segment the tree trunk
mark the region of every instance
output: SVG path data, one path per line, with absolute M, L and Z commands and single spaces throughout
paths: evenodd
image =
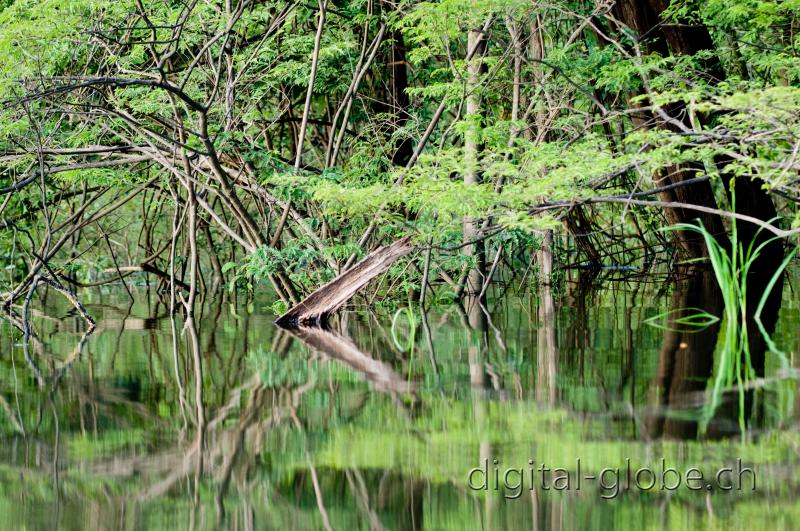
M 406 49 L 401 30 L 395 30 L 392 35 L 391 77 L 392 81 L 392 112 L 394 116 L 395 130 L 402 129 L 409 119 L 408 109 L 410 105 L 409 95 L 405 92 L 408 87 L 408 79 L 406 53 Z M 405 166 L 410 159 L 413 152 L 413 146 L 410 138 L 398 138 L 395 142 L 395 149 L 392 159 L 392 163 L 397 166 Z
M 698 31 L 698 27 L 685 27 L 661 26 L 660 15 L 666 6 L 660 6 L 658 0 L 619 0 L 614 7 L 615 16 L 645 40 L 647 52 L 660 54 L 665 56 L 671 53 L 676 55 L 691 54 L 702 49 L 707 49 L 711 43 L 707 32 Z M 660 200 L 699 205 L 714 208 L 718 206 L 710 183 L 706 181 L 661 192 Z M 666 209 L 665 214 L 670 224 L 690 223 L 699 218 L 705 228 L 718 238 L 724 239 L 725 230 L 721 218 L 715 215 L 680 209 Z M 704 170 L 701 164 L 670 165 L 654 178 L 656 186 L 664 186 L 681 182 L 695 177 Z M 692 258 L 707 256 L 707 250 L 701 237 L 693 233 L 677 232 L 677 241 L 683 250 Z M 634 117 L 634 124 L 638 127 L 642 127 L 650 120 L 640 117 L 637 121 Z M 666 110 L 673 116 L 678 116 L 680 110 L 674 107 Z M 675 129 L 675 126 L 662 122 L 659 127 Z
M 409 244 L 411 238 L 407 236 L 387 246 L 378 248 L 358 263 L 315 291 L 276 320 L 277 324 L 284 327 L 294 327 L 300 325 L 319 325 L 324 324 L 328 316 L 351 298 L 372 279 L 388 270 L 391 265 L 400 258 L 408 254 L 414 248 Z
M 464 144 L 465 172 L 463 178 L 464 184 L 470 186 L 479 184 L 481 180 L 479 161 L 480 148 L 479 143 L 479 123 L 481 116 L 481 103 L 478 91 L 482 66 L 482 59 L 486 44 L 483 33 L 479 30 L 471 30 L 468 35 L 467 50 L 475 50 L 473 57 L 469 62 L 467 68 L 467 75 L 466 120 L 470 121 L 464 136 Z M 468 273 L 466 281 L 466 294 L 468 298 L 476 297 L 482 290 L 486 262 L 485 255 L 485 244 L 481 241 L 476 241 L 480 235 L 480 222 L 465 217 L 463 233 L 465 242 L 476 242 L 465 247 L 465 255 L 474 257 L 474 264 Z
M 662 16 L 670 0 L 649 0 L 642 2 L 634 0 L 619 0 L 615 6 L 615 15 L 642 36 L 646 36 L 647 51 L 678 55 L 694 55 L 700 52 L 713 51 L 700 66 L 711 84 L 725 80 L 725 72 L 717 54 L 708 28 L 701 24 L 663 24 Z M 766 347 L 763 337 L 751 319 L 767 286 L 783 260 L 784 253 L 783 242 L 751 223 L 739 221 L 737 225 L 737 240 L 732 242 L 725 239 L 726 247 L 739 246 L 746 250 L 752 243 L 754 249 L 763 244 L 764 248 L 753 264 L 746 280 L 748 296 L 746 306 L 749 347 L 752 365 L 758 375 L 763 375 Z M 773 201 L 760 179 L 742 178 L 722 173 L 722 178 L 732 209 L 739 213 L 767 221 L 773 220 L 778 215 Z M 663 195 L 662 199 L 715 207 L 716 202 L 709 182 L 677 188 Z M 765 328 L 769 334 L 774 330 L 780 308 L 783 280 L 782 274 L 768 297 L 762 317 Z M 668 168 L 665 178 L 672 184 L 693 177 L 695 172 L 703 171 L 699 165 Z M 700 216 L 705 227 L 721 238 L 725 231 L 719 216 Z M 666 211 L 671 222 L 691 221 L 698 216 L 688 211 L 670 209 Z M 704 245 L 700 241 L 682 240 L 691 256 L 702 256 L 706 254 Z M 673 116 L 687 116 L 683 108 L 675 106 L 666 110 Z M 719 155 L 714 161 L 721 169 L 730 159 Z M 680 344 L 692 343 L 687 340 Z M 709 278 L 706 283 L 714 282 Z

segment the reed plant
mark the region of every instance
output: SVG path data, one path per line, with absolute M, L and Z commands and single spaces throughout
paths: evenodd
M 787 356 L 778 349 L 760 318 L 770 293 L 797 251 L 797 246 L 786 255 L 779 266 L 773 273 L 763 294 L 751 294 L 748 290 L 748 282 L 754 265 L 765 249 L 779 238 L 770 238 L 759 243 L 758 233 L 749 243 L 740 241 L 735 218 L 733 222 L 729 247 L 717 239 L 701 222 L 676 224 L 668 229 L 698 233 L 703 239 L 708 251 L 708 259 L 721 292 L 723 304 L 721 349 L 709 398 L 705 403 L 700 423 L 700 432 L 704 433 L 719 406 L 724 392 L 735 389 L 738 395 L 740 430 L 745 433 L 745 403 L 746 391 L 757 376 L 752 360 L 748 327 L 748 319 L 753 319 L 769 351 L 777 355 L 784 367 L 788 366 Z M 756 310 L 751 316 L 748 312 L 748 297 L 760 297 Z M 703 315 L 703 322 L 708 323 L 708 315 Z

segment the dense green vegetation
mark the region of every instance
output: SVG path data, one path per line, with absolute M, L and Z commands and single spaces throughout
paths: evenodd
M 611 525 L 616 517 L 655 526 L 654 513 L 669 507 L 675 527 L 747 526 L 768 499 L 790 529 L 795 497 L 797 350 L 796 258 L 800 221 L 800 4 L 797 0 L 642 0 L 575 1 L 461 0 L 288 0 L 0 0 L 0 290 L 4 357 L 0 358 L 0 443 L 0 479 L 26 488 L 0 488 L 0 515 L 13 514 L 12 525 L 46 527 L 44 506 L 87 514 L 139 526 L 210 528 L 228 523 L 225 507 L 241 507 L 235 529 L 271 518 L 309 527 L 420 527 L 416 518 L 443 529 L 474 526 L 473 509 L 487 527 L 532 521 Z M 531 452 L 558 462 L 582 457 L 591 471 L 626 457 L 643 464 L 658 454 L 711 468 L 738 456 L 770 472 L 756 498 L 638 497 L 600 508 L 584 499 L 532 498 L 526 507 L 465 490 L 463 474 L 487 448 L 509 463 L 522 463 Z M 352 298 L 336 332 L 301 327 L 278 332 L 269 321 L 380 247 L 409 238 L 414 248 Z M 128 513 L 128 498 L 145 516 Z
M 791 236 L 796 219 L 800 63 L 796 51 L 798 6 L 793 2 L 567 2 L 322 2 L 318 5 L 287 2 L 123 2 L 47 0 L 10 2 L 0 13 L 0 87 L 4 96 L 0 118 L 0 174 L 3 179 L 3 251 L 11 268 L 6 284 L 8 304 L 20 299 L 42 267 L 74 286 L 118 279 L 136 268 L 201 289 L 224 284 L 252 286 L 269 278 L 285 303 L 298 299 L 376 245 L 410 232 L 421 247 L 432 247 L 429 281 L 441 299 L 478 291 L 491 258 L 524 270 L 547 230 L 559 228 L 578 243 L 563 261 L 644 266 L 651 250 L 667 242 L 653 229 L 699 217 L 713 234 L 721 234 L 733 211 L 728 198 L 740 191 L 738 214 L 775 222 L 777 236 Z M 421 252 L 393 272 L 394 293 L 419 293 L 425 261 Z M 691 257 L 705 255 L 701 240 L 676 245 Z

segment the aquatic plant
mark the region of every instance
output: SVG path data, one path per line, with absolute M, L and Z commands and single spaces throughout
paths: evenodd
M 704 433 L 720 404 L 725 391 L 734 388 L 738 391 L 739 423 L 743 435 L 745 431 L 745 396 L 750 384 L 757 376 L 752 360 L 747 320 L 753 318 L 769 350 L 780 356 L 783 366 L 787 364 L 786 357 L 776 346 L 760 318 L 771 292 L 797 251 L 797 246 L 787 255 L 772 275 L 765 290 L 761 295 L 756 311 L 751 315 L 748 309 L 748 280 L 753 266 L 767 247 L 780 239 L 775 237 L 759 241 L 760 229 L 747 245 L 740 240 L 735 217 L 732 223 L 730 247 L 719 241 L 701 222 L 676 224 L 666 230 L 694 232 L 702 236 L 708 252 L 708 259 L 720 290 L 723 302 L 722 329 L 722 344 L 712 386 L 701 416 L 700 431 Z M 682 319 L 687 323 L 695 326 L 698 322 L 704 325 L 711 323 L 708 312 L 703 311 Z M 706 328 L 701 326 L 697 331 Z

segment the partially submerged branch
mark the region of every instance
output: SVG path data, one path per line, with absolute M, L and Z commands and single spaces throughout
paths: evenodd
M 338 276 L 314 292 L 277 319 L 276 323 L 282 326 L 289 327 L 307 324 L 319 324 L 324 322 L 330 314 L 340 307 L 351 298 L 372 279 L 385 272 L 396 261 L 410 252 L 413 248 L 410 242 L 410 237 L 405 237 L 387 246 L 380 247 L 354 266 Z

